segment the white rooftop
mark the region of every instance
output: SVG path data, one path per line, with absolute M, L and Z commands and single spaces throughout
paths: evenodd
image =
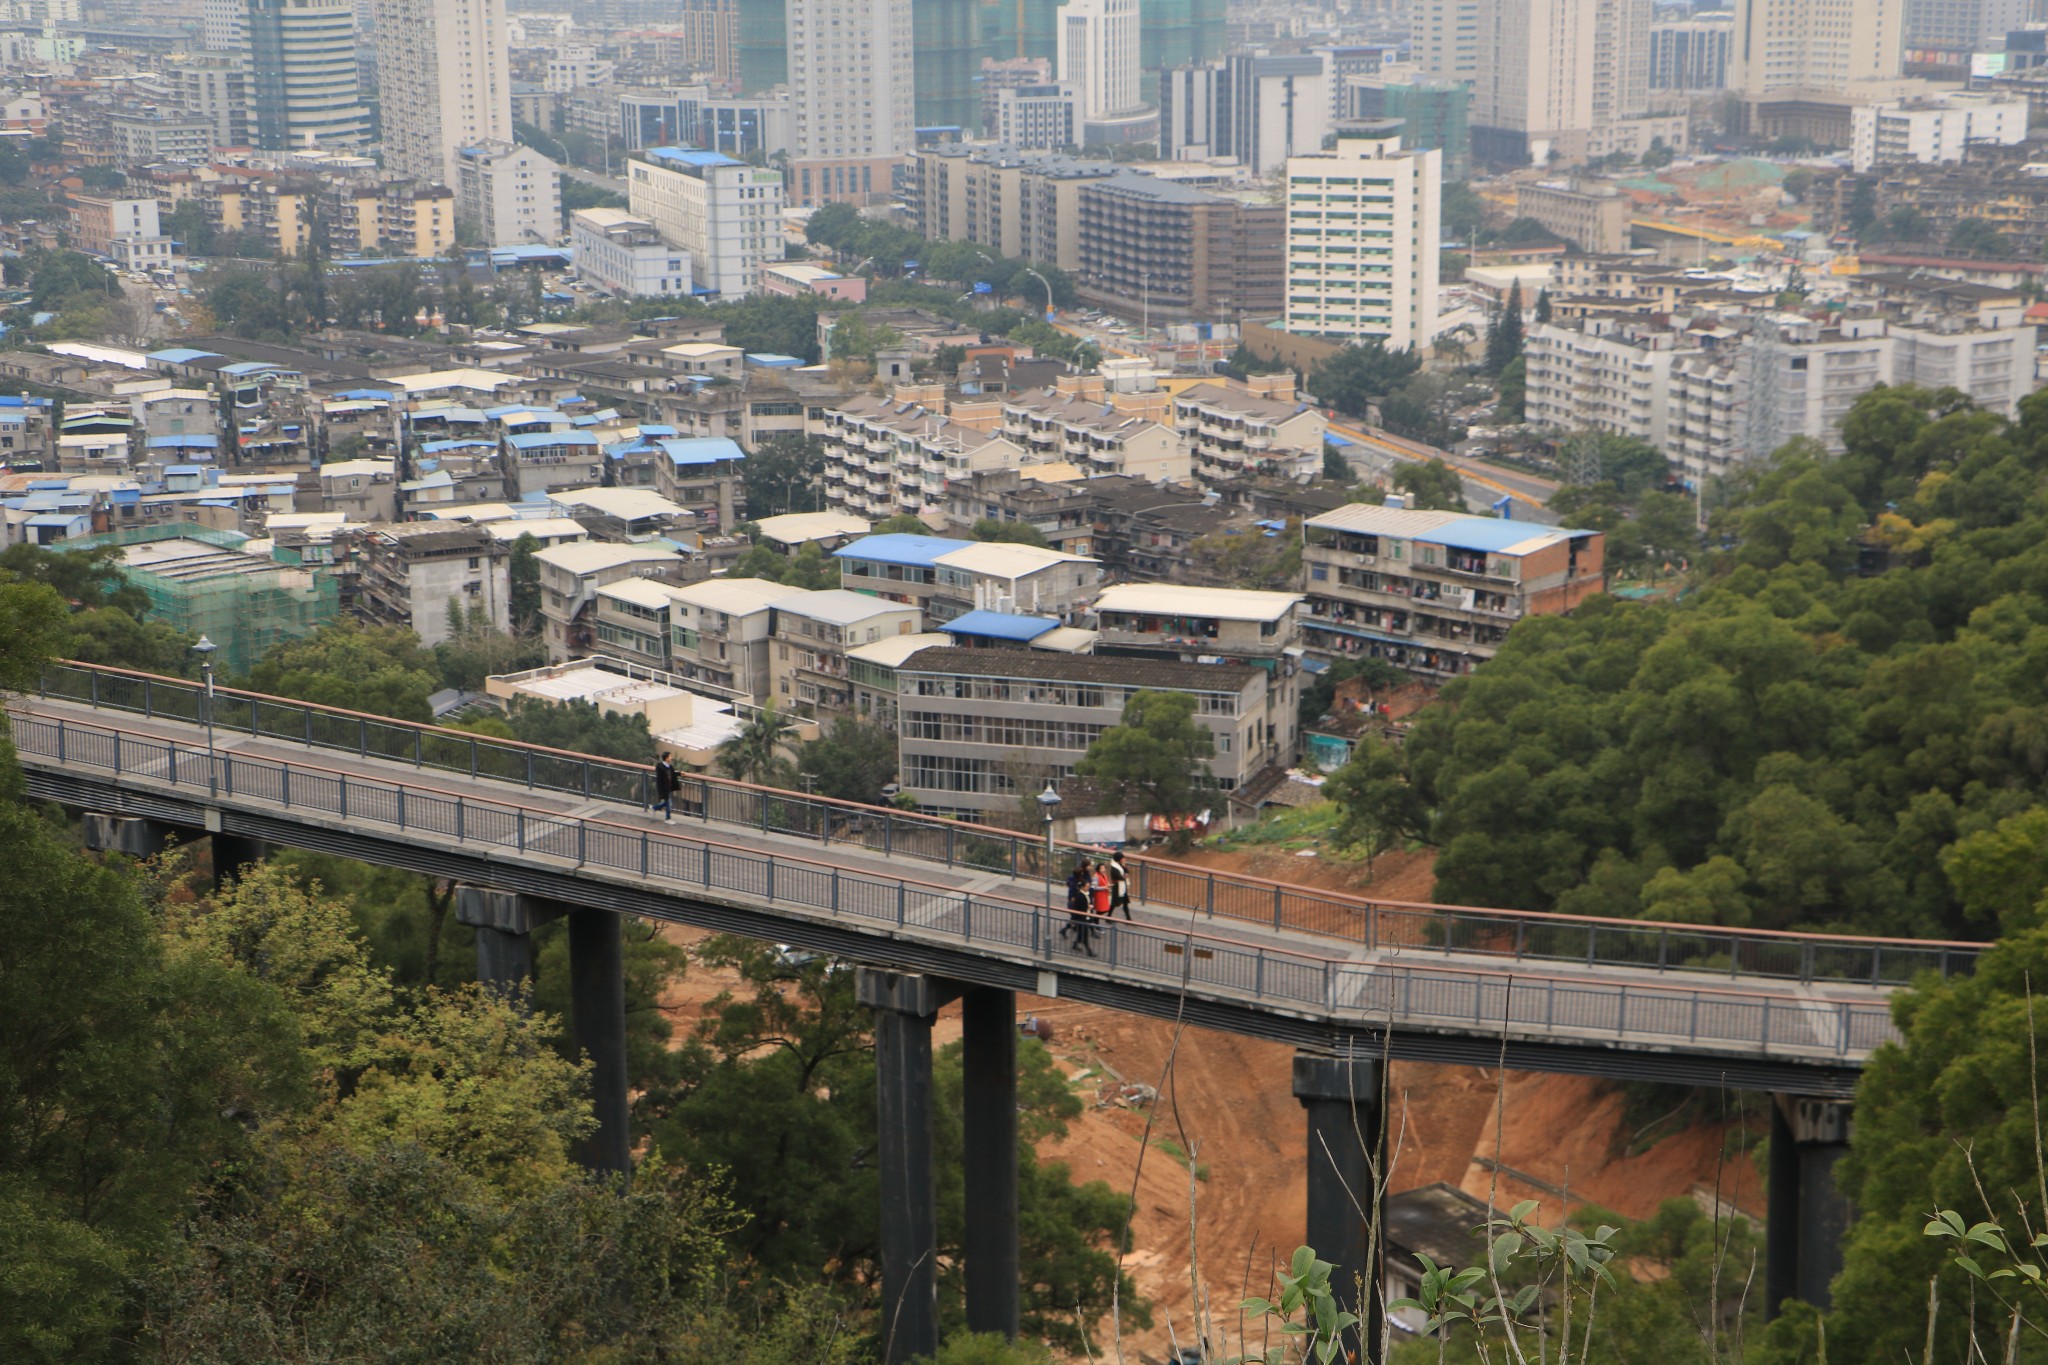
M 469 390 L 492 393 L 504 387 L 522 382 L 519 376 L 474 368 L 455 368 L 444 370 L 428 371 L 378 380 L 379 384 L 391 385 L 402 389 L 409 395 L 452 390 Z
M 1302 594 L 1165 584 L 1122 584 L 1103 589 L 1093 608 L 1098 612 L 1119 612 L 1267 622 L 1283 619 L 1302 598 Z
M 913 654 L 925 648 L 950 647 L 957 643 L 951 635 L 933 632 L 893 636 L 846 650 L 847 658 L 890 668 L 898 667 Z
M 866 519 L 844 512 L 822 511 L 818 512 L 783 514 L 760 519 L 757 524 L 762 538 L 786 545 L 792 545 L 844 536 L 866 535 L 871 525 Z
M 587 538 L 587 531 L 580 523 L 568 518 L 513 518 L 488 520 L 477 524 L 496 540 L 509 544 L 517 541 L 521 536 L 531 535 L 544 545 L 566 541 L 579 541 Z
M 395 462 L 391 460 L 359 459 L 330 462 L 321 466 L 320 477 L 324 480 L 331 477 L 370 477 L 394 474 Z
M 934 562 L 947 567 L 989 576 L 1014 579 L 1062 564 L 1092 564 L 1097 562 L 1087 557 L 1023 544 L 1003 542 L 980 542 L 937 556 Z
M 599 596 L 609 597 L 654 610 L 666 610 L 672 599 L 672 589 L 668 586 L 649 579 L 630 577 L 596 589 Z
M 511 685 L 520 692 L 557 701 L 603 701 L 616 707 L 627 707 L 692 695 L 666 684 L 649 680 L 630 679 L 594 666 L 571 668 L 518 681 Z
M 1307 525 L 1318 529 L 1409 538 L 1425 533 L 1460 517 L 1458 513 L 1440 510 L 1413 510 L 1366 503 L 1352 503 L 1308 519 Z
M 642 563 L 671 562 L 679 556 L 668 546 L 657 546 L 584 541 L 550 546 L 538 552 L 535 557 L 541 563 L 580 576 L 619 566 Z
M 801 597 L 778 603 L 778 609 L 829 624 L 845 626 L 888 613 L 909 611 L 915 614 L 917 609 L 912 606 L 842 589 L 829 589 L 803 593 Z
M 643 488 L 594 487 L 581 489 L 553 491 L 548 496 L 557 510 L 581 509 L 630 521 L 653 517 L 686 517 L 690 515 L 686 509 L 657 493 Z
M 763 609 L 770 605 L 803 595 L 810 590 L 757 578 L 715 578 L 675 589 L 674 600 L 699 608 L 736 615 L 743 615 Z

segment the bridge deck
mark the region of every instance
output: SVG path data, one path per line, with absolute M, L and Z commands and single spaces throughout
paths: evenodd
M 1634 1077 L 1842 1093 L 1872 1049 L 1893 1038 L 1885 987 L 1854 981 L 1773 977 L 1706 980 L 1648 966 L 1548 961 L 1527 968 L 1452 944 L 1453 935 L 1342 937 L 1141 902 L 1135 921 L 1110 924 L 1092 960 L 1060 942 L 1064 907 L 1048 913 L 1043 882 L 979 868 L 915 866 L 857 842 L 833 842 L 829 820 L 815 838 L 730 825 L 707 817 L 711 801 L 672 823 L 618 804 L 558 792 L 510 790 L 501 782 L 243 734 L 219 734 L 210 765 L 203 727 L 173 717 L 116 715 L 64 700 L 11 701 L 15 740 L 35 795 L 234 832 L 616 909 L 805 945 L 863 961 L 1077 998 L 1303 1045 L 1448 1061 L 1487 1062 Z

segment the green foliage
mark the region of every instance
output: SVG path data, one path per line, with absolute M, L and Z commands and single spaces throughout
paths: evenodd
M 1256 527 L 1231 531 L 1221 531 L 1197 538 L 1190 547 L 1193 558 L 1201 565 L 1204 577 L 1229 587 L 1262 590 L 1286 590 L 1299 588 L 1302 563 L 1302 533 L 1299 518 L 1292 518 L 1280 532 Z
M 760 710 L 746 719 L 740 731 L 721 745 L 717 763 L 725 775 L 740 781 L 765 786 L 787 786 L 791 766 L 783 751 L 794 735 L 795 723 L 780 712 L 772 696 L 763 702 Z
M 1881 234 L 1888 240 L 1900 242 L 1916 242 L 1929 240 L 1933 233 L 1933 224 L 1918 210 L 1911 207 L 1902 207 L 1893 211 L 1884 221 L 1881 227 Z
M 2038 585 L 2048 579 L 2048 401 L 2031 396 L 2009 424 L 1943 394 L 1880 388 L 1861 399 L 1844 425 L 1846 454 L 1830 461 L 1796 442 L 1738 488 L 1718 524 L 1729 545 L 1683 602 L 1629 605 L 1595 597 L 1570 616 L 1523 619 L 1487 667 L 1453 682 L 1407 736 L 1400 763 L 1430 819 L 1440 901 L 1919 937 L 1984 933 L 1988 915 L 2031 916 L 2031 907 L 1973 891 L 1967 903 L 1946 866 L 1949 847 L 2037 804 L 2041 780 L 2034 739 L 2048 723 L 2048 617 Z M 1683 500 L 1638 499 L 1644 556 L 1684 541 Z M 1915 548 L 1872 577 L 1852 576 L 1863 535 Z
M 971 538 L 980 541 L 1023 544 L 1037 548 L 1050 548 L 1050 544 L 1041 532 L 1031 522 L 990 518 L 982 518 L 974 522 L 970 532 Z
M 797 357 L 809 364 L 821 359 L 817 334 L 818 305 L 815 297 L 753 294 L 738 302 L 719 305 L 714 313 L 723 321 L 725 342 L 751 353 L 783 354 Z
M 841 586 L 842 577 L 837 561 L 825 553 L 816 542 L 806 542 L 792 555 L 784 555 L 766 544 L 756 543 L 727 570 L 727 578 L 758 578 L 812 590 L 832 589 Z M 920 534 L 926 530 L 919 522 Z
M 1377 337 L 1347 346 L 1311 372 L 1308 386 L 1324 402 L 1351 417 L 1366 417 L 1369 405 L 1391 395 L 1420 370 L 1422 357 L 1411 349 L 1389 351 Z
M 1959 220 L 1950 231 L 1947 244 L 1950 250 L 1981 258 L 2004 259 L 2012 256 L 2012 243 L 1988 220 L 1972 217 Z
M 426 722 L 433 718 L 428 699 L 441 685 L 436 659 L 410 630 L 393 626 L 366 626 L 349 619 L 325 627 L 306 638 L 279 646 L 258 661 L 247 680 L 252 690 L 403 720 Z
M 1501 370 L 1498 380 L 1499 397 L 1496 409 L 1496 419 L 1506 424 L 1524 421 L 1527 385 L 1525 356 L 1518 355 Z M 1548 293 L 1538 297 L 1538 320 L 1542 321 Z
M 538 539 L 528 533 L 522 533 L 513 544 L 508 564 L 510 587 L 509 615 L 514 631 L 523 635 L 536 633 L 539 629 L 541 600 L 540 569 L 536 556 L 540 548 Z
M 898 513 L 875 524 L 871 529 L 871 534 L 930 534 L 930 529 L 919 516 L 908 513 Z
M 1415 495 L 1417 509 L 1465 511 L 1467 507 L 1461 475 L 1438 457 L 1425 461 L 1405 461 L 1393 472 L 1392 483 L 1397 490 Z
M 1241 341 L 1225 363 L 1224 373 L 1241 380 L 1258 375 L 1287 372 L 1290 368 L 1284 361 L 1262 359 Z
M 802 746 L 798 761 L 798 773 L 812 781 L 809 790 L 834 799 L 871 804 L 880 803 L 882 788 L 895 779 L 898 754 L 895 734 L 881 725 L 848 717 L 835 720 L 823 736 Z
M 1440 220 L 1445 238 L 1471 244 L 1478 235 L 1486 217 L 1486 203 L 1467 182 L 1460 181 L 1443 186 L 1440 203 Z
M 453 598 L 449 603 L 450 636 L 432 649 L 440 680 L 445 686 L 471 692 L 482 692 L 486 678 L 537 667 L 546 661 L 545 645 L 536 634 L 514 635 L 491 625 L 482 605 L 474 602 L 466 614 Z
M 1402 771 L 1397 749 L 1370 734 L 1360 739 L 1347 762 L 1326 780 L 1323 794 L 1343 812 L 1334 839 L 1339 846 L 1362 846 L 1369 858 L 1411 839 L 1427 835 L 1430 816 Z
M 1042 1343 L 1027 1341 L 1013 1341 L 997 1333 L 973 1333 L 961 1331 L 947 1336 L 933 1357 L 925 1358 L 932 1365 L 1054 1365 L 1054 1358 Z
M 589 702 L 575 701 L 558 704 L 535 698 L 520 698 L 506 714 L 514 738 L 529 744 L 649 765 L 654 761 L 655 749 L 644 715 L 606 711 Z
M 59 250 L 45 253 L 35 259 L 30 280 L 31 301 L 37 309 L 57 311 L 73 306 L 78 295 L 102 297 L 118 292 L 118 283 L 106 267 L 80 252 Z
M 1500 311 L 1493 319 L 1489 330 L 1484 364 L 1487 372 L 1500 375 L 1510 363 L 1521 356 L 1523 343 L 1522 295 L 1518 277 L 1513 283 Z
M 1103 730 L 1074 769 L 1079 776 L 1120 789 L 1125 797 L 1138 799 L 1147 814 L 1178 817 L 1198 811 L 1212 780 L 1206 764 L 1214 751 L 1211 733 L 1194 719 L 1195 698 L 1190 694 L 1140 690 L 1127 699 L 1120 723 Z
M 1292 1360 L 1330 1365 L 1341 1350 L 1349 1358 L 1358 1354 L 1356 1338 L 1360 1318 L 1340 1307 L 1340 1294 L 1347 1294 L 1350 1286 L 1332 1286 L 1333 1264 L 1318 1259 L 1311 1248 L 1302 1246 L 1293 1253 L 1287 1270 L 1272 1272 L 1280 1294 L 1274 1299 L 1247 1298 L 1240 1307 L 1249 1323 L 1270 1317 L 1278 1321 L 1283 1344 L 1271 1347 L 1262 1359 L 1265 1365 L 1283 1365 Z M 1347 1349 L 1347 1336 L 1354 1343 Z
M 823 441 L 796 433 L 780 433 L 765 437 L 749 454 L 745 470 L 748 517 L 756 519 L 785 513 L 823 510 L 822 474 L 827 458 Z

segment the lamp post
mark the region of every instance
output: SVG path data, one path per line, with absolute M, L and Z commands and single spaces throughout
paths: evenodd
M 209 795 L 217 795 L 216 757 L 213 721 L 214 679 L 213 656 L 218 647 L 203 634 L 192 647 L 193 652 L 199 655 L 204 679 L 202 710 L 207 739 Z
M 1050 322 L 1054 309 L 1053 288 L 1044 276 L 1034 269 L 1025 266 L 1024 271 L 1044 286 L 1047 298 L 1046 305 L 1046 320 Z
M 1053 837 L 1054 821 L 1057 810 L 1062 803 L 1062 799 L 1049 778 L 1045 788 L 1036 799 L 1043 813 L 1046 842 L 1044 865 L 1045 896 L 1048 913 L 1053 909 L 1051 878 L 1054 860 L 1054 842 Z

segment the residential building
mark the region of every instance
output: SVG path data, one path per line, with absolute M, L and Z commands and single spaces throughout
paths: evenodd
M 680 538 L 693 530 L 694 517 L 684 507 L 647 488 L 611 486 L 559 489 L 548 493 L 549 510 L 556 516 L 573 519 L 587 531 L 591 539 L 621 543 L 642 543 L 659 538 Z
M 744 468 L 746 453 L 734 440 L 725 437 L 657 438 L 658 457 L 655 462 L 656 488 L 661 495 L 690 512 L 701 531 L 713 532 L 735 527 L 745 501 Z
M 1286 221 L 1283 208 L 1258 198 L 1212 193 L 1155 176 L 1124 170 L 1083 185 L 1079 193 L 1078 288 L 1085 298 L 1124 313 L 1138 313 L 1142 321 L 1229 320 L 1278 312 L 1283 296 Z
M 557 489 L 593 487 L 601 483 L 605 457 L 596 435 L 588 429 L 540 429 L 512 432 L 501 439 L 508 483 L 521 499 Z
M 615 65 L 611 60 L 599 57 L 596 47 L 586 44 L 566 44 L 548 58 L 543 79 L 544 87 L 549 93 L 566 94 L 590 87 L 605 85 L 612 81 Z
M 689 296 L 692 291 L 691 260 L 688 251 L 665 242 L 652 222 L 619 208 L 576 209 L 571 215 L 570 243 L 578 278 L 608 293 L 628 298 Z
M 179 116 L 155 113 L 147 114 L 114 115 L 107 120 L 109 141 L 121 165 L 140 166 L 167 161 L 202 163 L 209 159 L 214 145 L 215 124 L 210 120 L 196 115 Z
M 853 303 L 864 302 L 868 280 L 859 274 L 845 274 L 804 262 L 779 263 L 763 264 L 761 280 L 761 292 L 795 297 L 810 296 Z
M 772 605 L 770 670 L 778 703 L 799 707 L 820 716 L 850 714 L 853 705 L 847 656 L 848 649 L 895 636 L 918 633 L 921 615 L 916 607 L 841 589 L 832 589 L 781 600 Z
M 2007 32 L 2022 28 L 2030 18 L 2039 18 L 2038 9 L 2024 0 L 1904 0 L 1902 44 L 1907 51 L 1933 51 L 1960 54 L 1990 53 L 2003 46 Z
M 894 168 L 914 147 L 915 66 L 913 57 L 912 0 L 789 0 L 787 7 L 788 82 L 792 100 L 790 186 L 793 203 L 800 207 L 832 202 L 864 203 L 891 192 Z
M 1128 700 L 1139 691 L 1171 692 L 1194 697 L 1194 721 L 1211 735 L 1213 753 L 1204 766 L 1220 791 L 1233 791 L 1266 768 L 1291 759 L 1268 732 L 1270 678 L 1262 669 L 1240 665 L 1070 655 L 1033 649 L 976 649 L 934 646 L 912 654 L 893 670 L 901 784 L 927 813 L 977 821 L 997 812 L 1012 813 L 1049 781 L 1064 781 L 1102 732 L 1119 724 Z
M 1592 130 L 1641 115 L 1647 107 L 1649 0 L 1527 0 L 1527 4 L 1487 0 L 1478 7 L 1477 74 L 1471 118 L 1476 162 L 1504 165 L 1543 165 L 1554 159 L 1584 160 Z
M 2029 123 L 2029 105 L 2027 99 L 1970 92 L 1961 92 L 1898 103 L 1858 106 L 1852 112 L 1852 169 L 1864 173 L 1878 164 L 1960 162 L 1972 146 L 2013 146 L 2026 140 Z
M 385 169 L 423 181 L 456 184 L 456 159 L 460 149 L 490 142 L 510 142 L 513 134 L 504 0 L 382 0 L 377 9 L 376 38 Z
M 1331 130 L 1332 76 L 1322 55 L 1252 52 L 1233 55 L 1225 61 L 1170 71 L 1163 77 L 1159 132 L 1160 153 L 1170 159 L 1202 160 L 1233 156 L 1254 177 L 1264 177 L 1281 168 L 1288 158 L 1320 149 Z
M 634 674 L 628 666 L 608 656 L 593 656 L 486 679 L 485 693 L 509 705 L 544 705 L 587 704 L 606 714 L 633 717 L 643 720 L 657 750 L 667 752 L 680 767 L 708 769 L 715 763 L 722 745 L 740 732 L 743 723 L 728 702 L 699 695 L 658 680 Z
M 86 252 L 106 256 L 113 254 L 119 240 L 152 241 L 162 240 L 157 200 L 150 198 L 119 198 L 73 193 L 68 197 L 72 236 L 76 246 Z
M 326 189 L 324 222 L 329 252 L 344 256 L 375 250 L 430 260 L 448 253 L 455 240 L 455 192 L 444 185 L 423 185 L 402 177 L 335 178 Z
M 343 533 L 352 541 L 357 577 L 356 609 L 374 622 L 411 629 L 429 648 L 452 638 L 456 617 L 501 631 L 510 629 L 509 548 L 477 526 L 445 522 L 411 522 L 346 528 Z
M 762 264 L 783 259 L 782 224 L 783 180 L 775 169 L 753 166 L 722 153 L 673 147 L 652 148 L 628 164 L 631 213 L 654 224 L 664 240 L 689 252 L 694 287 L 731 299 L 758 290 Z
M 1590 254 L 1615 255 L 1629 250 L 1633 200 L 1607 184 L 1584 189 L 1576 182 L 1556 183 L 1522 184 L 1517 189 L 1517 215 L 1535 220 L 1554 235 Z
M 1023 151 L 1063 151 L 1080 144 L 1082 124 L 1079 95 L 1070 84 L 1049 84 L 998 89 L 993 95 L 988 133 L 995 144 Z
M 597 654 L 640 668 L 666 674 L 673 673 L 670 643 L 674 586 L 652 578 L 627 577 L 595 588 L 592 619 Z
M 595 542 L 574 542 L 550 546 L 535 553 L 541 572 L 541 610 L 544 642 L 552 663 L 585 657 L 594 652 L 597 640 L 594 617 L 597 590 L 630 577 L 643 577 L 676 566 L 680 559 L 673 548 L 661 543 L 644 545 Z
M 930 239 L 975 242 L 994 255 L 1050 263 L 1072 273 L 1080 267 L 1080 194 L 1085 187 L 1120 173 L 1112 163 L 1080 160 L 1050 153 L 1025 155 L 1002 148 L 986 149 L 951 145 L 919 149 L 916 155 L 915 196 L 917 231 Z
M 1567 614 L 1587 597 L 1605 590 L 1603 534 L 1440 511 L 1416 511 L 1356 503 L 1305 521 L 1303 557 L 1308 598 L 1303 637 L 1308 649 L 1330 658 L 1373 657 L 1410 671 L 1449 676 L 1465 673 L 1494 655 L 1514 622 L 1526 616 Z
M 384 524 L 396 521 L 395 461 L 387 459 L 356 459 L 325 462 L 318 472 L 323 511 L 343 513 L 352 522 Z
M 899 672 L 916 654 L 927 648 L 953 646 L 953 636 L 937 632 L 922 632 L 914 634 L 894 636 L 848 649 L 847 656 L 853 700 L 851 713 L 855 718 L 896 730 L 899 718 Z
M 916 404 L 861 396 L 836 402 L 825 409 L 821 436 L 826 444 L 827 460 L 823 475 L 826 498 L 835 508 L 877 520 L 902 513 L 917 515 L 941 512 L 945 504 L 949 483 L 983 470 L 1020 468 L 1026 461 L 1023 449 L 1005 438 L 966 426 Z
M 369 114 L 361 100 L 356 59 L 356 24 L 354 0 L 248 0 L 245 20 L 250 60 L 246 76 L 251 128 L 257 148 L 274 151 L 358 147 L 368 140 Z
M 211 126 L 211 147 L 237 147 L 250 145 L 249 108 L 246 61 L 239 52 L 232 54 L 192 54 L 164 64 L 160 77 L 171 85 L 173 98 L 184 113 L 205 119 Z
M 1380 337 L 1389 349 L 1426 349 L 1437 333 L 1442 153 L 1404 150 L 1397 130 L 1386 123 L 1347 123 L 1338 128 L 1333 151 L 1290 158 L 1286 165 L 1287 267 L 1284 326 L 1291 332 L 1347 338 Z
M 832 552 L 841 567 L 841 586 L 847 589 L 919 607 L 925 622 L 934 626 L 977 610 L 1026 613 L 1070 621 L 1092 601 L 1101 579 L 1101 564 L 1092 558 L 1026 545 L 969 541 L 921 535 L 886 534 L 865 536 Z
M 1067 0 L 1060 5 L 1057 26 L 1059 80 L 1076 90 L 1084 120 L 1104 119 L 1130 112 L 1140 106 L 1139 0 Z
M 1664 450 L 1670 438 L 1669 388 L 1674 357 L 1699 349 L 1699 341 L 1650 317 L 1624 315 L 1619 317 L 1589 317 L 1578 323 L 1534 323 L 1525 335 L 1525 370 L 1531 375 L 1524 419 L 1535 428 L 1561 432 L 1596 431 L 1635 437 Z
M 1648 86 L 1652 90 L 1685 92 L 1722 90 L 1727 86 L 1729 62 L 1735 31 L 1732 12 L 1705 12 L 1686 19 L 1653 22 L 1650 27 Z
M 1253 377 L 1245 381 L 1204 383 L 1177 394 L 1173 408 L 1175 429 L 1189 449 L 1194 476 L 1203 482 L 1260 473 L 1296 477 L 1319 476 L 1328 421 L 1322 410 L 1296 399 L 1293 373 Z
M 1479 80 L 1479 35 L 1481 11 L 1487 0 L 1415 0 L 1413 13 L 1416 21 L 1412 41 L 1412 61 L 1421 72 L 1434 80 L 1455 82 L 1470 86 Z
M 762 579 L 716 578 L 668 590 L 670 601 L 669 671 L 678 677 L 752 699 L 764 699 L 775 694 L 770 665 L 772 609 L 776 604 L 806 595 L 807 590 Z
M 457 217 L 470 225 L 480 240 L 490 245 L 559 241 L 562 217 L 558 167 L 553 161 L 530 147 L 507 141 L 487 141 L 460 148 L 455 156 Z
M 1342 117 L 1369 121 L 1392 120 L 1400 123 L 1400 146 L 1405 150 L 1436 150 L 1442 154 L 1441 182 L 1458 184 L 1471 178 L 1469 111 L 1471 91 L 1461 82 L 1414 79 L 1351 78 L 1346 84 L 1351 100 Z
M 201 0 L 202 42 L 208 51 L 245 56 L 248 50 L 246 0 Z
M 1029 458 L 1043 462 L 1063 461 L 1094 473 L 1131 475 L 1151 482 L 1187 479 L 1192 468 L 1187 446 L 1170 426 L 1121 411 L 1097 398 L 1045 391 L 1011 396 L 1003 400 L 1000 431 L 1007 439 L 1023 448 Z
M 1864 85 L 1896 81 L 1901 69 L 1906 0 L 1734 0 L 1734 36 L 1728 63 L 1727 85 L 1753 105 L 1774 97 L 1797 98 L 1817 92 L 1839 96 Z

